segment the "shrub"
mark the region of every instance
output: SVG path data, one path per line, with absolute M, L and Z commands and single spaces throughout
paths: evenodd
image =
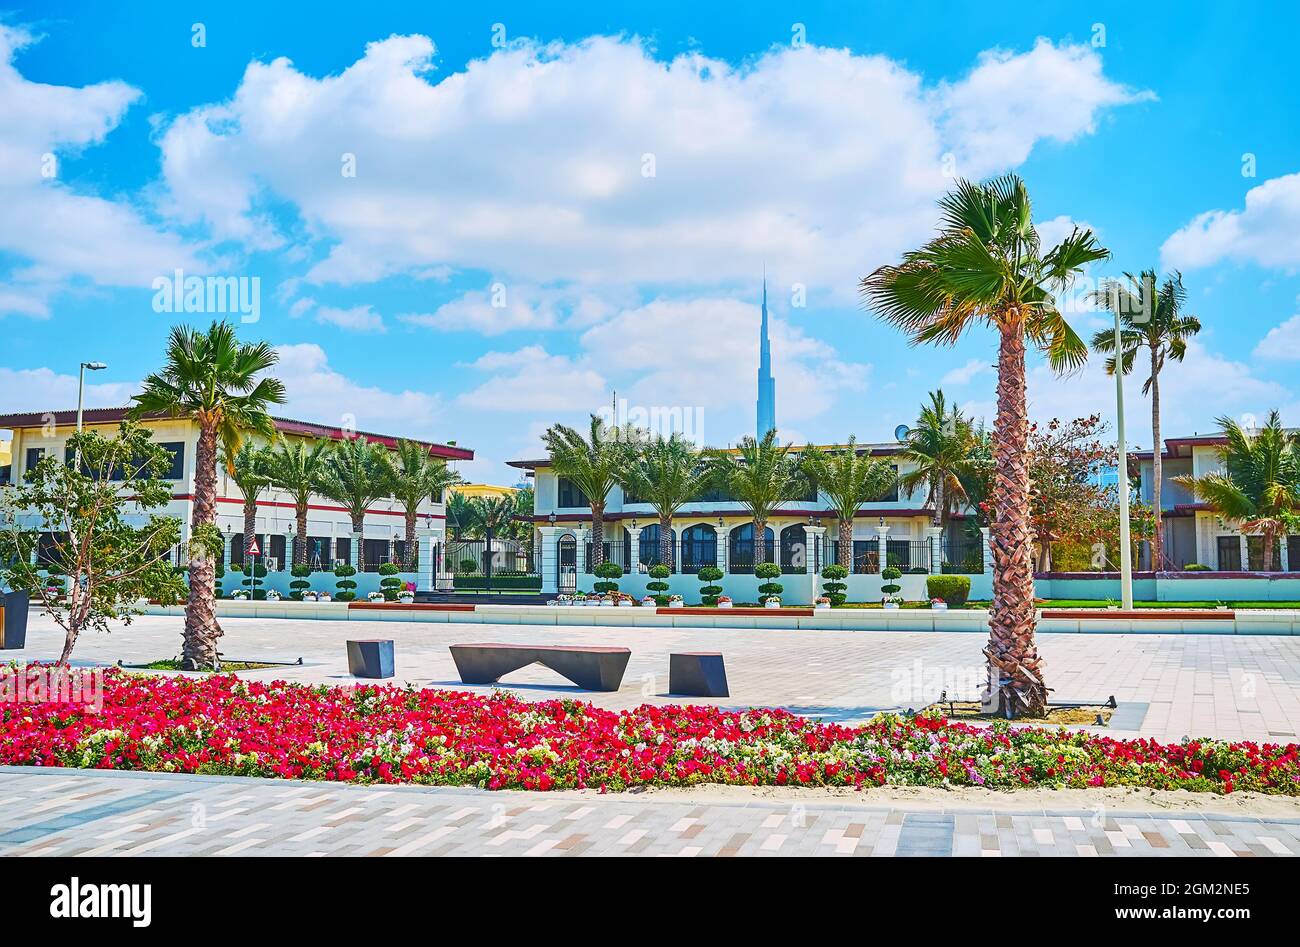
M 928 574 L 929 570 L 928 568 L 921 566 L 915 566 L 908 568 L 907 573 L 910 574 Z
M 723 587 L 717 584 L 724 576 L 722 570 L 715 566 L 702 566 L 697 573 L 697 578 L 704 583 L 700 590 L 702 604 L 708 606 L 716 606 L 719 598 L 723 592 Z
M 611 580 L 623 577 L 623 570 L 620 564 L 605 560 L 595 567 L 594 574 L 604 581 L 594 582 L 593 589 L 596 593 L 604 595 L 619 590 L 618 583 Z
M 303 593 L 310 588 L 310 582 L 305 580 L 311 573 L 310 567 L 306 565 L 294 565 L 291 570 L 291 574 L 295 579 L 289 583 L 290 591 L 290 597 L 295 600 L 301 601 L 303 597 Z
M 381 564 L 378 571 L 382 578 L 380 582 L 380 589 L 386 601 L 396 601 L 400 592 L 404 588 L 405 584 L 402 579 L 398 578 L 399 568 L 396 564 L 390 562 Z
M 1183 567 L 1185 571 L 1212 571 L 1210 566 L 1199 563 L 1188 563 Z
M 825 580 L 822 587 L 824 593 L 833 605 L 842 605 L 847 599 L 847 585 L 844 581 L 849 574 L 846 567 L 832 564 L 825 567 L 822 571 L 822 576 Z
M 668 605 L 669 597 L 667 593 L 670 586 L 665 580 L 670 576 L 671 572 L 667 566 L 660 564 L 652 566 L 649 570 L 649 575 L 654 581 L 647 583 L 646 589 L 653 595 L 657 605 L 663 607 Z
M 477 569 L 477 564 L 475 560 L 467 558 L 459 561 L 457 570 L 463 574 L 473 574 Z
M 897 580 L 901 578 L 902 572 L 897 568 L 893 567 L 889 567 L 881 571 L 881 578 L 886 583 L 882 585 L 881 589 L 883 597 L 881 602 L 897 601 L 897 593 L 901 591 L 901 586 L 897 584 Z
M 754 572 L 756 577 L 767 580 L 758 586 L 760 604 L 765 604 L 768 598 L 779 598 L 783 590 L 783 585 L 772 580 L 780 577 L 781 573 L 778 565 L 770 562 L 756 564 Z
M 348 564 L 340 564 L 333 570 L 335 575 L 339 580 L 336 584 L 337 593 L 332 597 L 337 601 L 348 602 L 356 598 L 357 583 L 350 578 L 358 573 L 356 568 Z
M 964 607 L 968 599 L 972 581 L 965 575 L 940 575 L 927 578 L 927 594 L 931 600 L 937 598 L 941 599 L 951 607 Z

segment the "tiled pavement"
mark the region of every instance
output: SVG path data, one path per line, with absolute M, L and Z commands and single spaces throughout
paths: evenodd
M 724 856 L 747 855 L 914 856 L 1267 856 L 1300 854 L 1300 819 L 1135 812 L 893 808 L 872 805 L 870 797 L 788 802 L 773 798 L 703 801 L 681 797 L 558 793 L 495 793 L 457 788 L 373 787 L 234 778 L 82 771 L 45 771 L 0 767 L 0 855 L 277 855 L 302 856 L 575 855 Z
M 795 631 L 740 629 L 612 628 L 393 622 L 351 622 L 269 619 L 223 619 L 222 651 L 231 659 L 304 659 L 304 666 L 248 672 L 245 677 L 347 683 L 345 639 L 391 637 L 396 640 L 397 682 L 482 691 L 489 688 L 461 686 L 447 647 L 451 643 L 485 641 L 626 645 L 633 652 L 621 690 L 606 695 L 580 691 L 546 668 L 532 667 L 509 675 L 503 684 L 527 699 L 577 696 L 610 709 L 675 701 L 666 693 L 669 652 L 717 649 L 725 654 L 732 698 L 716 702 L 733 706 L 778 706 L 840 722 L 861 721 L 881 708 L 924 706 L 947 688 L 951 696 L 972 695 L 979 687 L 984 636 L 975 633 Z M 1040 634 L 1039 645 L 1056 699 L 1101 700 L 1113 694 L 1131 710 L 1120 717 L 1127 731 L 1170 741 L 1189 735 L 1281 742 L 1295 741 L 1300 730 L 1300 637 L 1279 636 L 1072 634 Z M 146 662 L 177 653 L 182 619 L 145 615 L 107 635 L 87 633 L 77 645 L 78 663 Z M 29 632 L 27 650 L 3 652 L 4 660 L 53 660 L 59 653 L 62 637 L 47 618 L 36 618 Z

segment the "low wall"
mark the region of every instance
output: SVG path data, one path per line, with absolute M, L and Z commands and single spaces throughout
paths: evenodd
M 782 603 L 788 605 L 811 605 L 827 579 L 806 574 L 783 575 L 776 581 L 783 586 Z M 878 574 L 854 574 L 846 578 L 848 602 L 879 602 L 882 597 L 881 587 L 884 583 Z M 757 602 L 759 598 L 758 587 L 763 582 L 752 575 L 727 574 L 718 583 L 735 602 Z M 700 588 L 706 584 L 692 574 L 674 574 L 665 580 L 670 585 L 667 594 L 681 594 L 686 604 L 700 603 Z M 928 599 L 926 584 L 928 576 L 923 574 L 904 574 L 896 583 L 902 588 L 898 594 L 907 602 L 920 602 Z M 619 590 L 640 598 L 647 594 L 646 585 L 653 580 L 648 575 L 637 573 L 623 576 L 618 582 Z M 991 575 L 971 575 L 971 599 L 986 600 L 991 598 Z M 581 575 L 577 587 L 584 592 L 590 592 L 598 579 L 590 575 Z
M 1300 573 L 1171 572 L 1167 573 L 1136 573 L 1133 582 L 1134 599 L 1141 601 L 1300 601 Z M 1035 577 L 1037 595 L 1043 599 L 1119 600 L 1121 596 L 1119 576 L 1115 574 L 1063 573 L 1049 573 Z
M 287 598 L 291 591 L 289 584 L 296 579 L 288 571 L 277 571 L 257 579 L 258 590 L 274 590 Z M 310 591 L 328 592 L 332 595 L 337 593 L 336 584 L 342 580 L 331 572 L 313 572 L 304 579 L 311 583 Z M 374 572 L 364 572 L 348 577 L 357 583 L 356 591 L 358 598 L 364 598 L 370 592 L 379 591 L 381 580 L 386 577 Z M 223 579 L 217 581 L 223 589 L 224 597 L 229 598 L 235 590 L 252 588 L 241 584 L 248 575 L 227 571 Z M 406 583 L 417 583 L 417 573 L 398 573 L 395 577 Z

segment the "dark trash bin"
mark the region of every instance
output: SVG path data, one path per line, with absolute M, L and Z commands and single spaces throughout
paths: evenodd
M 394 642 L 390 640 L 347 640 L 347 650 L 349 674 L 356 677 L 378 679 L 391 678 L 395 675 Z
M 29 593 L 24 590 L 3 593 L 3 610 L 0 614 L 0 650 L 15 650 L 24 648 L 29 612 Z

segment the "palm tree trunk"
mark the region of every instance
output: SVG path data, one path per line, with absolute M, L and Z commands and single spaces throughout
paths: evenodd
M 990 615 L 990 643 L 985 652 L 998 676 L 1002 711 L 1009 716 L 1020 712 L 1039 717 L 1046 712 L 1047 692 L 1042 677 L 1042 663 L 1035 645 L 1035 594 L 1032 567 L 1033 540 L 1029 523 L 1030 493 L 1024 335 L 1020 319 L 1010 318 L 1000 326 L 996 419 L 993 433 L 995 468 L 993 495 L 996 517 L 991 529 L 993 565 L 993 600 Z
M 246 498 L 243 507 L 243 549 L 244 569 L 246 576 L 251 580 L 249 593 L 252 598 L 259 585 L 255 571 L 256 559 L 250 551 L 256 539 L 256 507 L 255 500 L 251 505 Z M 262 550 L 260 554 L 265 555 L 266 550 Z
M 604 509 L 603 504 L 593 504 L 591 508 L 592 512 L 592 544 L 591 561 L 588 565 L 588 570 L 592 571 L 604 561 L 603 539 L 603 515 Z
M 759 564 L 766 562 L 766 543 L 765 539 L 766 525 L 766 520 L 756 518 L 753 522 L 753 563 L 755 567 Z
M 414 571 L 415 566 L 417 511 L 414 506 L 406 511 L 405 522 L 405 544 L 404 565 L 407 572 Z
M 294 555 L 295 565 L 308 565 L 308 548 L 309 538 L 307 534 L 308 527 L 307 523 L 308 517 L 308 511 L 306 502 L 296 505 L 295 511 L 297 522 L 297 534 Z M 326 563 L 322 563 L 323 568 Z
M 1272 571 L 1273 555 L 1275 544 L 1275 538 L 1272 530 L 1264 530 L 1262 533 L 1262 556 L 1261 571 L 1267 572 Z
M 659 516 L 659 556 L 660 564 L 667 566 L 672 569 L 674 565 L 674 558 L 673 549 L 674 545 L 671 524 L 671 517 Z
M 853 518 L 840 517 L 838 527 L 838 564 L 847 569 L 850 573 L 854 573 L 853 552 Z
M 351 523 L 355 547 L 354 560 L 354 565 L 358 573 L 363 572 L 365 564 L 364 557 L 364 511 L 360 514 L 351 513 Z
M 189 581 L 183 638 L 182 666 L 187 669 L 210 669 L 215 667 L 217 656 L 217 639 L 222 635 L 215 614 L 215 561 L 212 556 L 190 554 Z M 191 522 L 191 535 L 201 527 L 215 523 L 217 434 L 215 422 L 201 422 L 196 454 L 195 486 Z
M 941 471 L 936 481 L 934 492 L 934 497 L 935 507 L 932 519 L 932 525 L 936 527 L 942 527 L 944 519 L 945 504 L 944 477 Z
M 1153 470 L 1152 499 L 1154 518 L 1154 531 L 1151 543 L 1151 566 L 1154 571 L 1160 571 L 1163 567 L 1162 476 L 1162 452 L 1160 418 L 1160 397 L 1158 375 L 1158 365 L 1156 352 L 1152 349 L 1151 361 L 1152 430 L 1153 434 Z M 1127 472 L 1121 470 L 1120 475 L 1125 476 Z

